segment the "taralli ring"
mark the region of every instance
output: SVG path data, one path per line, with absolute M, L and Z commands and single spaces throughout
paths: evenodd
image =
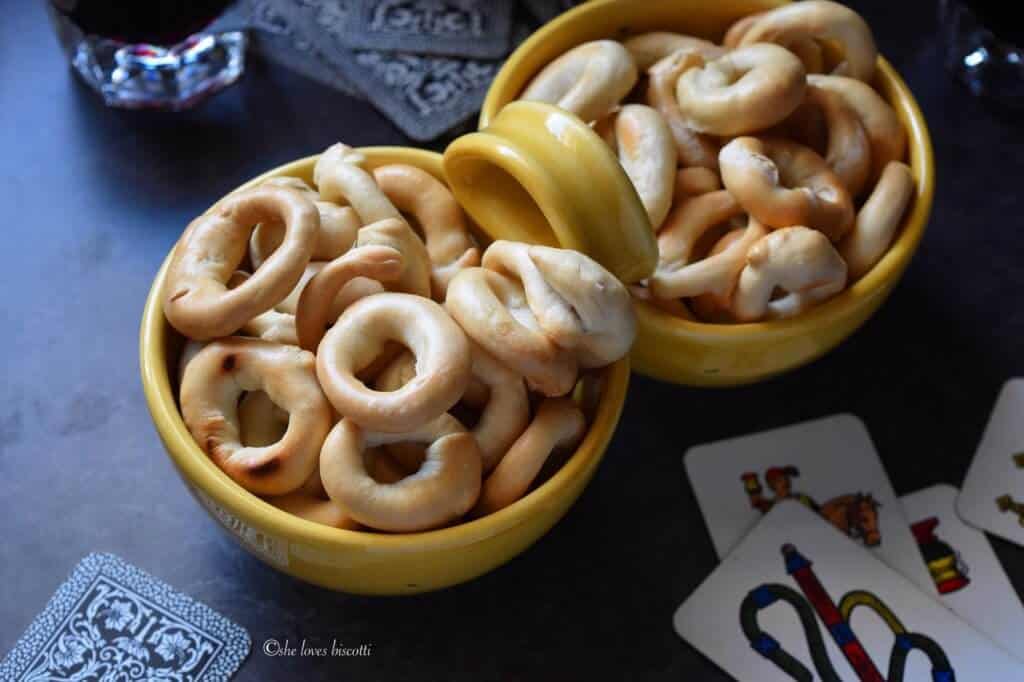
M 890 246 L 908 205 L 914 193 L 915 182 L 911 170 L 906 164 L 894 161 L 889 163 L 871 194 L 858 213 L 853 229 L 840 245 L 840 252 L 848 264 L 850 279 L 857 279 L 873 267 L 882 257 Z
M 772 319 L 791 317 L 843 290 L 847 280 L 847 265 L 830 241 L 819 231 L 800 226 L 795 226 L 774 231 L 761 239 L 752 246 L 747 257 L 748 264 L 742 271 L 733 299 L 733 311 L 738 320 L 750 322 L 768 318 Z M 783 290 L 787 295 L 777 299 L 772 298 L 777 289 Z
M 527 389 L 522 377 L 502 364 L 477 344 L 473 344 L 473 377 L 461 401 L 481 411 L 472 432 L 480 448 L 484 471 L 489 473 L 529 423 L 530 409 Z M 393 361 L 374 381 L 378 391 L 395 391 L 415 377 L 415 358 L 406 351 Z M 411 470 L 418 469 L 423 453 L 403 442 L 400 446 L 391 445 L 390 451 L 402 464 Z
M 797 108 L 803 99 L 806 83 L 806 73 L 803 65 L 793 53 L 777 45 L 757 44 L 736 49 L 700 67 L 688 68 L 677 80 L 676 93 L 679 108 L 687 124 L 697 131 L 722 136 L 742 135 L 767 128 L 783 120 Z
M 429 298 L 431 287 L 431 268 L 428 254 L 423 243 L 404 219 L 384 219 L 365 226 L 360 229 L 354 249 L 373 246 L 390 248 L 402 255 L 402 270 L 398 276 L 388 281 L 388 289 Z
M 742 214 L 742 208 L 727 190 L 721 190 L 683 200 L 673 211 L 659 237 L 660 262 L 648 284 L 652 295 L 660 299 L 692 297 L 708 293 L 727 296 L 745 262 L 745 249 L 767 232 L 755 219 L 750 220 L 744 236 L 724 252 L 698 260 L 694 259 L 694 248 L 701 237 L 710 230 Z
M 279 441 L 286 432 L 289 419 L 288 413 L 273 403 L 268 394 L 263 391 L 246 392 L 238 405 L 238 418 L 240 429 L 240 440 L 244 445 L 259 447 L 268 446 Z
M 365 161 L 363 156 L 351 148 L 339 143 L 332 146 L 319 157 L 313 174 L 322 195 L 330 201 L 350 203 L 365 226 L 358 231 L 356 246 L 388 246 L 402 253 L 404 266 L 403 273 L 394 283 L 394 288 L 402 292 L 428 297 L 431 293 L 431 272 L 429 255 L 423 243 L 378 185 L 373 176 L 359 165 Z
M 848 106 L 842 97 L 834 92 L 808 84 L 807 93 L 807 103 L 820 109 L 827 129 L 827 147 L 825 161 L 842 183 L 852 197 L 858 196 L 871 175 L 871 150 L 869 140 L 856 112 Z
M 290 188 L 300 192 L 315 204 L 320 217 L 320 225 L 311 259 L 315 261 L 330 260 L 339 256 L 349 249 L 354 243 L 361 224 L 357 214 L 352 208 L 320 200 L 320 195 L 300 178 L 286 176 L 268 179 L 264 185 Z M 283 226 L 279 224 L 265 223 L 259 225 L 253 230 L 249 247 L 249 256 L 254 268 L 258 268 L 280 244 L 283 238 Z
M 459 270 L 479 264 L 480 254 L 470 235 L 465 216 L 450 190 L 430 173 L 410 165 L 395 164 L 378 167 L 373 171 L 373 175 L 382 191 L 399 210 L 413 216 L 424 234 L 425 246 L 432 265 L 432 285 L 435 300 L 443 301 L 448 283 Z
M 294 322 L 298 345 L 307 350 L 315 352 L 328 327 L 338 318 L 330 316 L 337 311 L 337 296 L 355 277 L 363 277 L 384 282 L 396 279 L 404 269 L 402 255 L 395 249 L 384 246 L 367 246 L 354 249 L 327 264 L 311 278 L 300 295 Z
M 322 339 L 317 356 L 317 375 L 328 398 L 340 414 L 369 430 L 393 433 L 409 432 L 444 414 L 461 398 L 471 377 L 471 357 L 470 346 L 465 334 L 440 305 L 428 299 L 407 294 L 383 293 L 367 297 L 352 304 Z M 356 377 L 357 373 L 376 359 L 387 341 L 396 341 L 410 350 L 416 358 L 417 376 L 399 390 L 387 393 L 372 390 Z
M 368 276 L 355 276 L 345 282 L 333 299 L 322 300 L 316 297 L 312 312 L 308 308 L 304 315 L 308 330 L 317 328 L 308 321 L 313 312 L 324 317 L 324 329 L 334 322 L 351 303 L 359 299 L 385 290 L 381 282 L 396 279 L 401 270 L 401 260 L 396 251 L 387 247 L 368 247 L 357 254 L 348 253 L 338 259 L 344 259 L 344 267 L 335 265 L 333 274 L 337 277 L 337 270 L 364 271 Z M 297 314 L 300 297 L 307 284 L 331 263 L 323 261 L 308 264 L 301 280 L 289 296 L 270 310 L 257 316 L 245 324 L 241 330 L 242 334 L 284 344 L 301 346 L 297 325 Z M 234 288 L 249 278 L 248 273 L 236 271 L 228 283 L 228 288 Z M 324 290 L 321 283 L 311 296 L 316 296 Z M 311 342 L 306 350 L 315 351 L 315 344 Z
M 479 496 L 481 485 L 481 458 L 475 439 L 452 417 L 445 415 L 419 428 L 399 435 L 366 431 L 347 418 L 340 421 L 331 431 L 324 444 L 321 456 L 321 475 L 327 494 L 358 522 L 375 529 L 394 532 L 414 532 L 438 527 L 458 518 L 471 509 Z M 364 456 L 365 449 L 402 441 L 428 443 L 425 461 L 417 472 L 392 484 L 379 483 L 367 472 Z
M 825 67 L 823 49 L 818 41 L 810 37 L 795 39 L 785 46 L 796 55 L 804 65 L 807 73 L 821 73 Z M 748 15 L 736 21 L 728 30 L 723 40 L 723 44 L 726 48 L 734 49 L 740 46 L 743 37 L 756 22 L 768 12 L 761 12 Z
M 314 168 L 314 180 L 323 199 L 338 204 L 351 206 L 365 225 L 390 218 L 402 220 L 401 214 L 379 187 L 371 174 L 361 167 L 366 158 L 356 150 L 342 143 L 336 143 L 321 154 Z
M 726 52 L 722 47 L 711 42 L 692 36 L 677 33 L 657 31 L 638 35 L 630 38 L 623 42 L 624 47 L 630 52 L 639 70 L 643 71 L 648 69 L 657 62 L 674 53 L 684 50 L 694 52 L 709 60 L 717 58 Z
M 415 468 L 410 470 L 405 470 L 388 451 L 383 448 L 387 446 L 382 446 L 369 450 L 365 450 L 364 459 L 368 472 L 375 481 L 384 484 L 390 484 L 398 482 L 419 468 L 422 463 L 422 458 Z
M 655 298 L 647 287 L 639 285 L 632 285 L 629 287 L 631 295 L 637 300 L 645 302 L 656 308 L 676 317 L 687 320 L 694 321 L 695 317 L 686 304 L 680 299 L 665 299 Z
M 877 178 L 891 161 L 903 160 L 906 144 L 906 133 L 898 116 L 891 106 L 869 85 L 856 79 L 830 75 L 808 75 L 808 83 L 813 87 L 835 93 L 856 113 L 865 131 L 871 147 L 872 178 Z
M 302 492 L 294 492 L 286 495 L 267 498 L 267 502 L 284 511 L 305 520 L 331 527 L 349 530 L 358 530 L 362 526 L 356 521 L 339 505 L 328 498 L 323 498 Z
M 292 346 L 286 346 L 255 339 L 229 338 L 210 343 L 189 362 L 184 373 L 180 398 L 183 418 L 194 439 L 222 470 L 250 492 L 266 495 L 279 495 L 292 492 L 304 483 L 315 469 L 320 448 L 332 424 L 332 410 L 316 380 L 313 355 Z M 287 430 L 279 442 L 263 447 L 246 447 L 242 442 L 237 405 L 245 391 L 262 391 L 289 416 Z
M 749 14 L 738 19 L 729 27 L 724 36 L 722 41 L 722 45 L 729 50 L 739 47 L 744 35 L 748 32 L 755 22 L 767 13 L 763 11 Z
M 821 156 L 808 147 L 780 138 L 738 137 L 723 148 L 719 158 L 723 184 L 750 215 L 767 226 L 778 228 L 797 225 L 802 225 L 818 229 L 835 242 L 850 230 L 853 222 L 853 204 L 849 193 Z
M 242 335 L 255 337 L 268 341 L 290 345 L 298 345 L 295 324 L 295 318 L 293 314 L 282 312 L 276 307 L 258 315 L 244 324 L 240 331 Z M 229 280 L 227 284 L 229 289 L 234 289 L 249 279 L 250 275 L 242 271 L 236 271 Z M 303 287 L 305 278 L 305 274 L 296 288 Z
M 521 284 L 514 279 L 483 268 L 470 268 L 460 272 L 449 285 L 445 307 L 470 338 L 505 364 L 525 378 L 530 388 L 549 396 L 562 396 L 572 390 L 578 375 L 578 363 L 574 353 L 559 346 L 542 331 Z
M 553 450 L 560 447 L 571 447 L 582 437 L 585 427 L 585 420 L 580 410 L 570 399 L 548 399 L 542 402 L 532 422 L 485 481 L 473 514 L 479 516 L 489 514 L 508 506 L 524 495 Z
M 819 73 L 825 71 L 825 57 L 824 50 L 819 42 L 812 38 L 806 38 L 802 39 L 798 39 L 789 44 L 788 47 L 800 60 L 804 64 L 805 70 L 808 74 Z
M 679 199 L 704 194 L 722 189 L 721 179 L 715 171 L 704 167 L 688 167 L 679 169 L 676 175 L 674 193 L 674 197 Z
M 862 81 L 870 81 L 874 74 L 877 50 L 870 28 L 860 15 L 843 5 L 825 0 L 806 0 L 790 4 L 759 14 L 742 33 L 736 47 L 748 46 L 757 43 L 776 43 L 784 46 L 808 38 L 830 41 L 840 45 L 845 61 L 839 70 L 845 74 Z
M 473 378 L 488 390 L 480 416 L 472 431 L 481 451 L 483 471 L 488 472 L 492 470 L 526 428 L 529 422 L 530 410 L 527 391 L 523 378 L 481 348 L 475 345 L 473 349 Z
M 205 343 L 189 339 L 184 346 L 179 357 L 178 370 L 177 376 L 179 389 L 183 380 L 185 370 L 191 361 L 207 344 Z
M 314 523 L 347 530 L 358 530 L 362 526 L 345 512 L 343 508 L 328 497 L 322 482 L 318 457 L 318 465 L 308 479 L 295 491 L 284 495 L 266 497 L 267 502 L 284 511 Z M 242 417 L 244 432 L 246 429 L 246 417 Z M 258 415 L 254 412 L 248 418 L 257 419 Z M 263 394 L 249 394 L 243 401 L 243 405 L 250 396 Z M 376 461 L 371 461 L 371 465 L 376 470 Z M 266 409 L 260 400 L 260 410 Z
M 390 281 L 398 278 L 386 270 L 382 272 L 375 272 L 376 277 L 362 276 L 356 277 L 347 283 L 336 296 L 328 317 L 331 321 L 336 320 L 347 307 L 355 301 L 366 296 L 385 291 L 382 281 Z M 279 311 L 297 315 L 301 295 L 309 281 L 329 265 L 330 261 L 311 262 L 299 286 L 283 301 L 275 307 Z M 383 246 L 374 248 L 389 249 L 390 247 Z
M 661 114 L 669 128 L 675 142 L 678 159 L 683 166 L 718 169 L 718 145 L 714 140 L 690 127 L 680 109 L 676 94 L 676 85 L 681 74 L 688 69 L 701 66 L 705 63 L 704 58 L 698 52 L 683 50 L 671 54 L 653 65 L 648 71 L 649 79 L 646 97 L 647 103 Z
M 522 94 L 521 99 L 549 103 L 576 114 L 585 122 L 596 121 L 613 109 L 631 91 L 638 79 L 638 69 L 629 51 L 618 42 L 610 40 L 598 40 L 581 45 L 567 52 L 546 66 L 533 80 Z
M 276 507 L 304 519 L 337 528 L 355 529 L 359 526 L 336 504 L 330 501 L 323 488 L 318 465 L 312 473 L 298 489 L 284 495 L 267 497 L 267 501 Z M 289 421 L 289 414 L 273 403 L 268 394 L 262 391 L 252 391 L 246 393 L 238 405 L 238 419 L 240 427 L 240 441 L 248 447 L 261 447 L 273 445 L 285 435 Z
M 522 284 L 531 310 L 542 330 L 556 345 L 576 352 L 580 367 L 587 368 L 604 366 L 627 354 L 636 336 L 636 320 L 628 290 L 610 273 L 590 258 L 576 251 L 499 240 L 490 245 L 483 256 L 483 267 L 519 280 Z
M 631 104 L 622 108 L 615 118 L 614 139 L 620 163 L 634 185 L 655 230 L 662 224 L 670 209 L 673 195 L 677 162 L 677 154 L 672 134 L 663 118 L 655 109 L 642 105 Z
M 746 264 L 747 253 L 753 244 L 769 232 L 762 227 L 754 231 L 750 230 L 748 224 L 748 228 L 740 228 L 729 231 L 718 240 L 707 255 L 706 260 L 712 260 L 727 252 L 733 254 L 729 261 L 734 264 L 735 270 L 729 269 L 735 273 L 729 286 L 705 293 L 690 299 L 690 304 L 695 315 L 704 322 L 719 323 L 735 323 L 736 319 L 732 312 L 732 299 L 741 270 Z
M 375 452 L 386 452 L 387 457 L 373 458 L 371 474 L 379 482 L 394 482 L 416 471 L 421 467 L 426 455 L 426 448 L 422 443 L 410 442 L 397 442 L 377 447 Z M 416 361 L 411 352 L 401 350 L 381 371 L 376 373 L 371 384 L 375 390 L 383 392 L 396 391 L 413 379 L 416 374 Z M 382 471 L 387 475 L 393 468 L 385 463 L 389 459 L 394 465 L 394 471 L 403 472 L 395 480 L 383 481 L 378 474 Z M 473 385 L 475 380 L 471 379 L 469 386 Z M 461 401 L 466 401 L 464 395 Z
M 289 294 L 299 281 L 311 256 L 319 223 L 316 207 L 298 192 L 287 188 L 262 186 L 230 196 L 213 211 L 198 218 L 189 227 L 175 251 L 167 276 L 163 309 L 168 320 L 180 333 L 197 340 L 206 340 L 231 335 L 256 316 L 271 309 Z M 284 237 L 280 246 L 246 282 L 234 289 L 228 289 L 227 282 L 244 258 L 251 231 L 256 224 L 267 221 L 284 223 Z

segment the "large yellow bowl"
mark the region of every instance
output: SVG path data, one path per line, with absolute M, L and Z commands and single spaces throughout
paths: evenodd
M 582 126 L 564 122 L 575 117 L 535 103 L 513 102 L 536 73 L 557 56 L 584 42 L 604 38 L 621 38 L 652 30 L 671 30 L 719 41 L 727 27 L 739 17 L 783 4 L 777 0 L 644 0 L 591 0 L 541 28 L 510 57 L 488 92 L 480 119 L 481 131 L 456 140 L 446 153 L 445 164 L 450 186 L 479 225 L 494 238 L 516 238 L 583 249 L 628 282 L 650 274 L 654 262 L 645 228 L 650 229 L 635 193 L 623 188 L 624 173 L 598 136 Z M 908 132 L 908 159 L 917 182 L 916 198 L 891 249 L 873 269 L 836 298 L 794 319 L 735 325 L 708 324 L 681 319 L 638 301 L 639 337 L 632 353 L 633 366 L 640 372 L 664 380 L 695 386 L 726 386 L 754 382 L 811 362 L 842 342 L 878 309 L 901 278 L 925 232 L 934 193 L 934 159 L 926 123 L 909 89 L 887 61 L 879 57 L 876 86 L 895 109 Z
M 387 595 L 418 593 L 457 584 L 486 573 L 523 551 L 551 528 L 581 494 L 601 460 L 619 420 L 628 385 L 629 365 L 625 359 L 606 369 L 596 383 L 601 388 L 597 398 L 582 397 L 592 425 L 581 444 L 560 469 L 529 494 L 503 510 L 480 519 L 439 530 L 411 534 L 393 535 L 341 530 L 310 522 L 286 513 L 243 489 L 222 472 L 194 442 L 180 416 L 171 378 L 184 339 L 168 325 L 162 313 L 160 295 L 170 258 L 169 254 L 153 284 L 143 314 L 140 336 L 141 374 L 145 395 L 156 429 L 183 482 L 208 513 L 246 549 L 271 566 L 293 576 L 324 587 L 353 593 Z M 370 168 L 389 163 L 413 164 L 442 179 L 440 155 L 420 150 L 381 147 L 363 149 Z M 316 157 L 309 157 L 275 169 L 238 188 L 243 190 L 273 176 L 296 176 L 311 182 Z

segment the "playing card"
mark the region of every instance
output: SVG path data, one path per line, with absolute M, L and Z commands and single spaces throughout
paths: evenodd
M 417 141 L 431 141 L 479 112 L 490 83 L 500 68 L 500 63 L 460 58 L 436 57 L 413 54 L 372 51 L 353 51 L 347 60 L 339 64 L 342 72 L 363 91 L 376 93 L 371 102 L 408 136 Z
M 1024 608 L 984 533 L 965 525 L 954 512 L 958 489 L 948 485 L 937 485 L 900 498 L 905 514 L 911 523 L 911 528 L 942 601 L 963 619 L 1015 657 L 1021 658 L 1020 634 L 1024 632 Z
M 675 613 L 674 626 L 678 634 L 739 681 L 788 682 L 813 679 L 882 682 L 889 680 L 984 681 L 1024 679 L 1024 667 L 950 611 L 833 528 L 801 503 L 789 501 L 776 505 Z
M 571 9 L 586 0 L 525 0 L 525 3 L 532 14 L 540 21 L 545 22 L 555 18 L 560 14 Z
M 343 27 L 341 39 L 347 47 L 378 50 L 396 50 L 401 52 L 495 59 L 506 55 L 509 48 L 513 0 L 353 0 L 347 20 Z
M 205 606 L 111 554 L 91 554 L 81 561 L 0 665 L 0 680 L 14 682 L 61 680 L 176 680 L 180 682 L 213 682 L 229 680 L 248 654 L 251 640 L 244 629 Z
M 408 136 L 419 141 L 432 140 L 467 120 L 479 110 L 490 83 L 499 70 L 501 62 L 454 57 L 444 57 L 378 50 L 352 49 L 345 42 L 347 22 L 353 9 L 352 0 L 335 1 L 306 7 L 299 16 L 310 28 L 308 32 L 316 50 L 350 82 L 370 97 L 371 102 Z
M 803 503 L 831 523 L 835 529 L 876 553 L 877 557 L 933 595 L 935 589 L 879 457 L 862 422 L 852 415 L 840 415 L 765 432 L 695 447 L 685 454 L 685 466 L 718 556 L 723 558 L 777 501 L 789 498 Z
M 244 0 L 242 4 L 250 29 L 250 39 L 255 50 L 267 59 L 327 86 L 341 91 L 351 96 L 362 97 L 361 93 L 334 64 L 330 63 L 314 45 L 309 34 L 315 29 L 304 14 L 308 9 L 294 0 Z M 332 4 L 323 5 L 324 11 L 330 11 Z
M 1010 380 L 1003 388 L 962 487 L 956 506 L 959 514 L 967 523 L 1000 536 L 1017 544 L 1024 545 L 1024 378 Z

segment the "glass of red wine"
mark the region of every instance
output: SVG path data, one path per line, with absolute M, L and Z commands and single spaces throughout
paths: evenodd
M 947 68 L 975 94 L 1015 109 L 1024 109 L 1024 23 L 1020 18 L 1020 4 L 1014 0 L 940 0 L 940 24 L 944 33 Z
M 100 94 L 108 106 L 137 109 L 142 108 L 178 110 L 187 108 L 236 81 L 244 71 L 246 39 L 241 16 L 233 17 L 230 11 L 232 0 L 146 0 L 138 2 L 111 2 L 107 0 L 47 0 L 47 6 L 59 40 L 73 68 L 85 82 Z

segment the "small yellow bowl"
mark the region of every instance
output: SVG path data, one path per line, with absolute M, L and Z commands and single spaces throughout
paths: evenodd
M 785 4 L 778 0 L 722 0 L 712 3 L 696 0 L 591 0 L 541 28 L 509 58 L 489 90 L 480 119 L 481 131 L 455 141 L 446 153 L 445 168 L 450 184 L 474 219 L 493 238 L 511 238 L 581 248 L 629 283 L 650 274 L 653 264 L 640 226 L 647 223 L 636 216 L 639 201 L 634 192 L 621 189 L 623 171 L 597 135 L 552 120 L 554 115 L 542 105 L 514 101 L 530 81 L 548 62 L 581 43 L 604 38 L 622 38 L 653 30 L 677 31 L 719 41 L 729 25 L 742 16 Z M 917 181 L 916 198 L 892 247 L 875 267 L 836 298 L 796 318 L 752 324 L 720 325 L 684 320 L 638 300 L 639 335 L 631 356 L 636 370 L 659 379 L 694 386 L 727 386 L 755 382 L 810 362 L 837 346 L 879 308 L 900 279 L 924 235 L 933 200 L 935 170 L 931 143 L 924 117 L 908 88 L 888 62 L 880 56 L 876 86 L 894 108 L 908 132 L 908 160 Z M 555 150 L 546 156 L 535 149 L 546 145 Z M 585 205 L 587 219 L 581 219 L 579 205 Z
M 143 389 L 156 429 L 183 482 L 204 508 L 237 542 L 268 565 L 310 583 L 350 593 L 389 595 L 419 593 L 458 584 L 483 574 L 510 560 L 545 534 L 567 511 L 593 476 L 619 421 L 629 381 L 629 360 L 623 359 L 595 377 L 596 398 L 577 392 L 592 425 L 579 447 L 551 477 L 514 504 L 486 517 L 439 530 L 409 534 L 382 534 L 341 530 L 317 524 L 286 513 L 243 489 L 220 470 L 193 440 L 180 415 L 171 380 L 184 340 L 164 319 L 160 295 L 170 258 L 169 254 L 152 285 L 143 314 L 140 333 L 140 358 Z M 362 148 L 369 168 L 391 163 L 411 163 L 443 179 L 440 155 L 431 152 L 397 147 Z M 235 190 L 246 189 L 274 176 L 295 176 L 311 182 L 316 156 L 278 167 Z

